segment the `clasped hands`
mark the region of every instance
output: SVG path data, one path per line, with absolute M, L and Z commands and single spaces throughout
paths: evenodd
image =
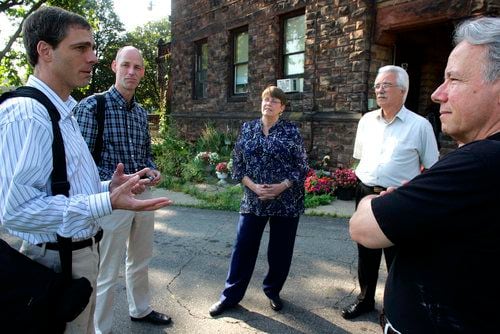
M 121 209 L 139 211 L 152 211 L 164 207 L 173 203 L 172 200 L 165 197 L 161 197 L 141 200 L 135 198 L 135 195 L 143 192 L 147 186 L 150 186 L 158 184 L 161 178 L 160 171 L 145 168 L 133 174 L 124 174 L 124 165 L 119 163 L 114 173 L 109 187 L 111 204 L 113 209 Z
M 260 200 L 264 201 L 268 200 L 272 200 L 278 197 L 283 191 L 287 189 L 286 185 L 282 183 L 279 183 L 275 184 L 256 184 L 254 190 Z

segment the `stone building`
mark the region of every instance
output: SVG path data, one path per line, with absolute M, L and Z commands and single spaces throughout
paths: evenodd
M 240 0 L 172 0 L 172 13 L 171 17 L 172 37 L 170 48 L 171 66 L 171 117 L 183 135 L 194 141 L 207 123 L 213 124 L 222 131 L 237 131 L 243 121 L 260 117 L 260 93 L 267 85 L 279 83 L 291 91 L 287 94 L 289 102 L 284 116 L 298 122 L 311 160 L 319 159 L 328 154 L 334 163 L 349 166 L 352 162 L 352 151 L 357 122 L 363 113 L 376 108 L 373 85 L 377 69 L 382 65 L 395 64 L 406 68 L 410 76 L 410 90 L 406 104 L 408 108 L 424 116 L 435 107 L 430 100 L 430 93 L 441 83 L 448 54 L 452 47 L 451 37 L 455 24 L 465 18 L 481 15 L 497 16 L 500 11 L 498 0 Z M 451 144 L 445 142 L 444 150 L 449 149 Z

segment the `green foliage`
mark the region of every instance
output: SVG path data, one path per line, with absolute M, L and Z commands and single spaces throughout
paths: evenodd
M 305 208 L 313 208 L 322 205 L 326 205 L 330 204 L 333 200 L 334 198 L 333 196 L 328 194 L 316 195 L 306 193 L 305 198 Z
M 222 210 L 235 211 L 239 211 L 242 195 L 243 197 L 243 189 L 239 184 L 234 186 L 228 186 L 225 190 L 221 192 L 207 193 L 207 197 L 206 201 L 210 203 L 213 207 L 211 208 Z
M 93 74 L 90 86 L 80 91 L 84 94 L 82 97 L 106 90 L 115 82 L 115 75 L 111 68 L 111 63 L 115 56 L 117 51 L 123 44 L 123 35 L 125 31 L 123 24 L 113 9 L 113 0 L 99 0 L 96 5 L 88 9 L 86 16 L 93 25 L 95 43 L 96 45 L 96 55 L 99 61 L 93 68 Z M 74 93 L 75 98 L 81 98 Z
M 154 158 L 159 170 L 166 176 L 183 177 L 183 169 L 187 163 L 189 163 L 192 159 L 192 149 L 191 144 L 179 138 L 172 128 L 160 141 L 161 142 L 152 145 L 152 151 Z
M 27 76 L 32 72 L 31 68 L 30 70 L 25 72 L 26 74 L 22 76 L 15 68 L 28 68 L 27 59 L 24 52 L 14 50 L 10 50 L 0 61 L 0 87 L 13 88 L 21 85 L 27 80 Z
M 157 55 L 158 51 L 157 47 L 160 39 L 167 41 L 170 40 L 170 23 L 167 18 L 150 22 L 132 31 L 126 34 L 123 41 L 124 45 L 133 45 L 142 51 L 145 64 L 145 74 L 137 91 L 136 95 L 138 99 L 145 108 L 151 112 L 160 110 L 160 90 L 158 84 Z
M 194 187 L 185 185 L 182 189 L 183 192 L 191 195 L 199 199 L 204 201 L 202 205 L 197 205 L 197 207 L 208 209 L 220 210 L 233 211 L 239 211 L 240 206 L 240 202 L 243 195 L 243 190 L 241 185 L 228 186 L 219 191 L 215 191 L 211 192 L 201 191 Z
M 205 151 L 210 152 L 217 152 L 220 157 L 219 161 L 229 161 L 231 154 L 236 138 L 236 134 L 230 131 L 220 131 L 211 124 L 206 124 L 204 129 L 202 131 L 200 136 L 196 142 L 195 146 L 197 152 L 201 152 Z
M 96 92 L 107 90 L 115 82 L 115 76 L 111 69 L 111 64 L 119 48 L 126 45 L 134 45 L 143 52 L 146 68 L 146 72 L 136 95 L 138 99 L 148 111 L 160 111 L 160 97 L 157 76 L 157 45 L 160 38 L 166 41 L 170 40 L 170 23 L 167 19 L 151 22 L 124 35 L 124 27 L 113 9 L 113 0 L 29 0 L 20 2 L 8 1 L 0 1 L 0 12 L 6 14 L 13 26 L 19 27 L 10 37 L 5 46 L 0 52 L 0 87 L 15 87 L 25 82 L 30 71 L 20 37 L 20 26 L 24 18 L 34 9 L 38 8 L 43 3 L 60 7 L 80 14 L 86 18 L 93 27 L 96 46 L 96 54 L 99 60 L 98 64 L 94 66 L 92 79 L 89 86 L 74 90 L 72 94 L 75 99 L 79 100 Z
M 96 1 L 98 0 L 28 0 L 26 1 L 4 1 L 0 2 L 0 11 L 6 15 L 10 23 L 17 28 L 11 36 L 10 35 L 5 46 L 0 52 L 0 86 L 18 86 L 26 81 L 26 79 L 31 70 L 26 60 L 25 53 L 20 35 L 21 35 L 21 26 L 27 16 L 44 4 L 60 7 L 79 14 L 87 18 L 92 25 L 98 14 L 109 12 L 113 9 L 111 0 Z M 98 10 L 98 4 L 105 6 L 109 6 L 107 11 Z M 110 21 L 106 21 L 104 25 L 112 25 Z
M 205 174 L 200 164 L 193 161 L 189 161 L 189 162 L 183 164 L 182 167 L 181 179 L 185 182 L 190 182 L 199 183 L 204 181 L 205 179 Z

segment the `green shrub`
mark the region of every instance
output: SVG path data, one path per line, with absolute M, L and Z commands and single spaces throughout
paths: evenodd
M 152 152 L 158 168 L 164 175 L 169 176 L 182 177 L 183 168 L 183 164 L 187 163 L 192 159 L 193 149 L 191 144 L 186 141 L 179 138 L 177 136 L 171 129 L 157 143 L 152 145 Z
M 227 161 L 230 159 L 232 150 L 234 146 L 235 141 L 237 137 L 237 134 L 229 130 L 223 131 L 218 130 L 211 124 L 206 124 L 205 127 L 200 136 L 197 140 L 195 146 L 197 152 L 217 152 L 220 157 L 220 161 Z
M 305 198 L 305 208 L 313 208 L 322 205 L 326 205 L 330 204 L 333 200 L 334 198 L 333 196 L 328 194 L 316 195 L 306 193 Z
M 188 182 L 197 183 L 202 182 L 205 180 L 204 175 L 205 177 L 205 173 L 200 163 L 194 162 L 192 160 L 182 164 L 182 167 L 181 178 L 183 182 Z

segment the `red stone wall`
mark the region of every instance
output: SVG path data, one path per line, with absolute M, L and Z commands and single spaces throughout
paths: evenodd
M 368 85 L 369 55 L 372 10 L 362 1 L 337 0 L 309 1 L 250 1 L 178 0 L 172 2 L 172 115 L 181 130 L 188 138 L 194 138 L 207 122 L 215 123 L 222 129 L 229 125 L 237 128 L 246 119 L 260 117 L 260 93 L 268 84 L 276 84 L 276 80 L 281 78 L 279 41 L 281 32 L 280 16 L 302 9 L 306 17 L 306 55 L 304 79 L 304 92 L 288 94 L 289 102 L 284 116 L 294 119 L 300 125 L 310 154 L 315 159 L 329 153 L 334 162 L 349 164 L 357 121 L 361 113 L 366 110 Z M 230 60 L 230 30 L 248 25 L 249 39 L 249 91 L 246 98 L 235 98 L 228 95 L 228 87 L 231 81 Z M 193 100 L 192 85 L 194 54 L 194 41 L 207 39 L 209 48 L 208 98 L 200 100 Z
M 289 102 L 284 116 L 297 122 L 301 128 L 311 160 L 321 159 L 325 155 L 330 155 L 333 164 L 351 165 L 352 148 L 358 119 L 368 109 L 369 99 L 374 99 L 373 84 L 378 67 L 393 63 L 400 54 L 399 44 L 403 43 L 408 50 L 412 51 L 412 44 L 407 44 L 410 37 L 422 54 L 417 64 L 411 64 L 419 75 L 418 82 L 412 83 L 410 89 L 417 88 L 415 111 L 423 114 L 431 107 L 430 94 L 440 82 L 448 51 L 435 46 L 450 44 L 451 34 L 448 30 L 437 38 L 434 33 L 451 26 L 463 17 L 486 13 L 499 15 L 498 0 L 377 0 L 315 0 L 172 0 L 171 87 L 172 91 L 171 114 L 174 122 L 188 139 L 195 140 L 207 123 L 211 123 L 223 131 L 229 128 L 236 132 L 243 121 L 260 117 L 260 93 L 268 85 L 281 78 L 280 57 L 280 17 L 299 10 L 305 13 L 306 24 L 304 92 L 288 94 Z M 245 97 L 234 97 L 229 94 L 231 81 L 231 30 L 248 25 L 249 39 L 249 90 Z M 193 100 L 193 82 L 195 42 L 207 39 L 209 49 L 208 72 L 208 98 Z M 432 42 L 427 41 L 430 37 L 435 37 Z

